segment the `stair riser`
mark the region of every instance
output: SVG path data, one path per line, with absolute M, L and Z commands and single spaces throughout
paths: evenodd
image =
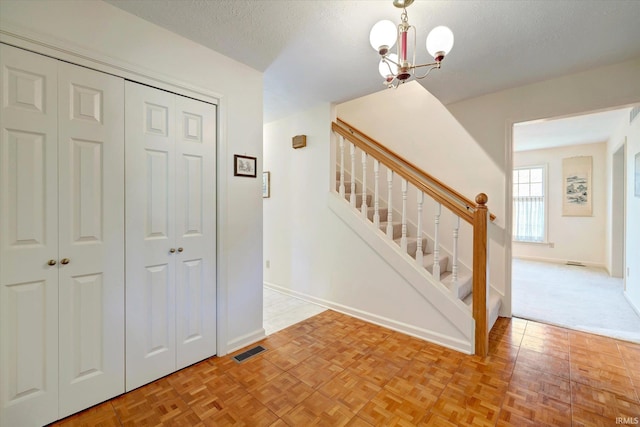
M 411 257 L 415 258 L 417 250 L 417 240 L 413 240 L 408 242 L 407 247 L 407 252 Z M 422 251 L 423 255 L 427 254 L 431 252 L 428 247 L 428 242 L 426 238 L 422 238 Z
M 379 208 L 378 212 L 379 212 L 380 223 L 381 222 L 385 222 L 387 218 L 388 213 L 388 209 L 386 208 Z M 373 222 L 374 212 L 374 208 L 369 207 L 368 212 L 368 219 Z
M 457 295 L 459 299 L 463 300 L 471 293 L 472 289 L 472 277 L 469 273 L 464 275 L 459 275 L 458 278 Z M 441 277 L 442 282 L 451 290 L 452 285 L 451 280 L 451 272 L 446 272 L 445 277 Z
M 399 224 L 392 224 L 393 232 L 393 239 L 396 239 L 401 238 L 402 234 L 402 224 L 398 223 Z M 381 223 L 380 228 L 386 235 L 387 232 L 387 224 L 385 223 Z
M 345 194 L 350 194 L 351 192 L 351 184 L 350 182 L 346 182 L 344 183 L 345 187 Z M 356 193 L 360 192 L 361 188 L 360 184 L 356 182 L 355 189 L 356 187 Z M 339 192 L 340 182 L 339 184 L 339 180 L 336 184 L 336 191 Z
M 447 271 L 449 257 L 445 255 L 443 257 L 442 254 L 439 260 L 440 270 L 442 272 Z M 428 263 L 425 263 L 425 267 L 429 272 L 433 274 L 433 261 L 432 261 L 427 264 Z
M 356 201 L 355 199 L 356 206 L 359 210 L 362 204 L 362 194 L 356 194 L 355 197 Z M 371 195 L 366 195 L 367 206 L 370 206 L 372 197 Z M 350 200 L 351 194 L 346 194 L 345 197 L 348 202 L 350 202 Z

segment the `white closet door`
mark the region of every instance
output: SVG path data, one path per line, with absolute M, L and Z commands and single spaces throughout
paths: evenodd
M 216 106 L 176 95 L 176 245 L 178 249 L 176 258 L 177 344 L 177 370 L 211 356 L 216 353 L 216 215 L 215 211 L 216 189 Z
M 124 392 L 124 110 L 124 79 L 60 62 L 58 75 L 59 125 L 59 257 L 70 261 L 59 265 L 59 301 L 60 305 L 59 330 L 60 359 L 59 364 L 59 416 L 63 417 Z
M 174 94 L 130 82 L 125 82 L 125 127 L 126 219 L 126 389 L 130 390 L 174 371 L 176 362 L 175 311 L 175 259 L 177 252 L 171 252 L 175 247 L 175 159 L 174 149 L 175 121 Z
M 56 61 L 0 44 L 0 97 L 2 104 L 0 115 L 1 136 L 0 143 L 0 379 L 0 426 L 42 425 L 57 419 L 58 410 L 58 265 L 50 266 L 47 261 L 58 262 L 57 150 Z

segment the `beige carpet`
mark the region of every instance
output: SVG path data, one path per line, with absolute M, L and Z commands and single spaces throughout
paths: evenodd
M 514 316 L 636 342 L 640 342 L 640 318 L 623 295 L 623 279 L 611 278 L 604 269 L 538 262 L 518 259 L 514 259 L 512 269 L 512 310 Z

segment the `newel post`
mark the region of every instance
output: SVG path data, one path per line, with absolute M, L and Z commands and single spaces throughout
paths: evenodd
M 489 346 L 488 337 L 488 330 L 487 281 L 488 274 L 487 259 L 487 240 L 488 210 L 486 205 L 488 198 L 486 194 L 481 193 L 476 196 L 476 209 L 474 215 L 473 226 L 473 315 L 475 322 L 475 354 L 483 357 L 487 355 Z

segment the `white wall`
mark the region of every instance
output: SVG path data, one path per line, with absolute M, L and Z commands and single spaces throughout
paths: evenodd
M 513 160 L 514 168 L 519 167 L 546 165 L 547 171 L 546 193 L 548 242 L 554 245 L 513 242 L 512 255 L 517 257 L 554 262 L 578 261 L 587 265 L 605 267 L 606 230 L 607 208 L 609 197 L 606 174 L 606 142 L 594 144 L 584 144 L 546 149 L 515 152 Z M 576 217 L 562 216 L 563 179 L 562 159 L 576 156 L 592 156 L 592 189 L 593 215 L 589 217 Z
M 625 242 L 625 269 L 623 273 L 625 284 L 625 295 L 640 315 L 640 220 L 640 197 L 635 197 L 635 157 L 640 151 L 640 115 L 630 125 L 628 117 L 621 123 L 618 129 L 608 142 L 607 147 L 608 162 L 611 168 L 611 159 L 614 153 L 626 143 L 625 158 L 625 203 L 626 212 L 624 224 Z
M 197 98 L 203 95 L 220 98 L 218 180 L 218 241 L 219 352 L 245 344 L 264 335 L 262 324 L 262 215 L 260 179 L 233 178 L 233 153 L 257 156 L 261 165 L 262 151 L 262 74 L 246 66 L 100 1 L 35 0 L 25 1 L 3 0 L 0 4 L 0 25 L 4 33 L 1 40 L 86 66 L 90 66 L 155 86 L 176 90 L 175 85 L 186 95 L 191 89 Z
M 624 207 L 626 202 L 625 185 L 626 178 L 625 173 L 625 166 L 626 135 L 629 123 L 629 115 L 621 119 L 617 130 L 606 143 L 607 191 L 610 195 L 610 202 L 607 206 L 605 260 L 607 272 L 614 277 L 623 278 L 624 274 Z
M 265 284 L 295 295 L 300 295 L 338 310 L 406 332 L 424 336 L 433 331 L 456 338 L 456 331 L 442 315 L 408 284 L 389 262 L 382 258 L 328 207 L 332 154 L 330 125 L 334 112 L 329 104 L 322 104 L 307 111 L 264 125 L 264 171 L 271 171 L 271 198 L 264 199 L 264 258 L 271 263 L 264 271 Z M 291 137 L 300 134 L 307 134 L 307 147 L 294 150 L 291 146 Z
M 568 116 L 618 107 L 640 102 L 640 86 L 637 79 L 640 74 L 640 58 L 630 61 L 611 65 L 502 91 L 447 105 L 448 109 L 475 140 L 484 153 L 492 159 L 499 173 L 491 178 L 492 182 L 503 182 L 504 186 L 498 190 L 499 194 L 490 194 L 489 205 L 491 209 L 498 208 L 490 201 L 501 200 L 505 203 L 499 211 L 504 212 L 506 221 L 504 227 L 506 234 L 500 256 L 504 257 L 503 268 L 500 273 L 503 277 L 506 293 L 510 293 L 511 281 L 511 206 L 509 200 L 511 196 L 512 142 L 512 127 L 514 123 L 546 118 Z M 484 172 L 483 167 L 483 173 L 492 173 L 493 167 Z
M 627 191 L 626 202 L 626 240 L 625 263 L 627 269 L 625 285 L 626 288 L 625 293 L 628 299 L 634 307 L 636 311 L 640 314 L 640 203 L 640 197 L 635 195 L 635 188 L 640 177 L 640 161 L 636 161 L 635 157 L 640 154 L 640 116 L 628 127 L 627 142 L 627 154 L 626 171 L 627 181 L 626 185 Z

